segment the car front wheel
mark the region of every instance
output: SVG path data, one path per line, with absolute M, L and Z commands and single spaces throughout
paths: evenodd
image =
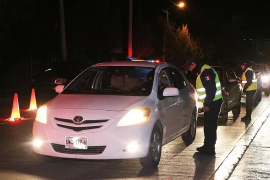
M 262 97 L 262 89 L 258 88 L 255 94 L 255 96 L 254 100 L 255 104 L 257 104 L 261 101 Z
M 196 112 L 195 110 L 192 114 L 190 124 L 190 126 L 187 132 L 182 135 L 182 138 L 186 146 L 189 146 L 194 140 L 196 136 L 196 131 L 197 123 L 196 116 Z
M 268 96 L 269 96 L 269 88 L 265 89 L 265 95 Z
M 160 161 L 161 156 L 162 144 L 162 134 L 160 129 L 156 126 L 155 126 L 152 131 L 151 136 L 149 147 L 148 154 L 146 157 L 142 158 L 140 158 L 140 162 L 143 167 L 148 168 L 152 168 L 157 167 Z
M 221 113 L 221 121 L 222 123 L 226 123 L 228 120 L 228 105 L 227 100 L 225 100 L 222 105 L 221 111 L 220 115 Z
M 239 100 L 236 107 L 233 109 L 232 110 L 234 119 L 235 117 L 236 119 L 239 115 L 241 110 L 241 97 L 240 95 Z

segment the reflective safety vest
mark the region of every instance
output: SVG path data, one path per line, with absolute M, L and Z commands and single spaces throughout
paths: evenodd
M 257 89 L 257 81 L 256 76 L 254 72 L 251 68 L 247 68 L 245 72 L 243 73 L 242 78 L 242 87 L 244 87 L 247 82 L 245 74 L 248 70 L 252 71 L 253 75 L 252 84 L 248 87 L 246 91 L 258 90 Z
M 212 69 L 214 72 L 216 76 L 215 77 L 216 89 L 217 89 L 214 100 L 212 101 L 215 101 L 221 99 L 222 97 L 221 85 L 218 74 L 217 73 L 213 68 L 208 65 L 205 64 L 201 69 L 201 71 L 197 78 L 196 83 L 196 87 L 198 94 L 199 100 L 203 103 L 204 103 L 206 95 L 206 91 L 201 81 L 201 73 L 206 69 Z

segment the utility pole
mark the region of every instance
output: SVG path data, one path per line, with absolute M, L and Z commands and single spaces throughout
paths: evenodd
M 59 0 L 60 4 L 60 14 L 61 30 L 61 40 L 62 56 L 62 60 L 65 61 L 67 60 L 66 42 L 65 31 L 65 26 L 64 13 L 64 9 L 63 0 Z
M 163 60 L 161 61 L 165 62 L 166 46 L 166 27 L 165 30 L 164 35 L 164 39 L 163 52 Z M 168 9 L 165 11 L 164 11 L 167 15 L 167 25 L 168 23 Z
M 133 20 L 132 16 L 133 12 L 132 13 L 133 7 L 133 3 L 132 1 L 134 0 L 129 0 L 129 25 L 128 40 L 128 57 L 132 57 L 132 18 Z
M 169 26 L 169 17 L 168 17 L 169 15 L 168 10 L 174 7 L 178 7 L 182 9 L 183 8 L 185 7 L 185 3 L 183 2 L 178 3 L 180 4 L 176 4 L 171 1 L 174 5 L 171 7 L 165 10 L 162 10 L 166 13 L 167 17 L 166 18 L 167 22 L 167 26 Z M 161 61 L 165 62 L 166 48 L 166 29 L 168 28 L 165 28 L 164 37 L 163 52 L 163 60 Z

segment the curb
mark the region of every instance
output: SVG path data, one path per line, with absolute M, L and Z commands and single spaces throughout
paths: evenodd
M 269 105 L 254 122 L 250 125 L 246 131 L 238 141 L 235 146 L 225 159 L 217 169 L 211 178 L 212 179 L 222 180 L 226 180 L 229 179 L 231 175 L 243 156 L 250 145 L 265 122 L 270 115 L 269 113 L 270 111 L 270 105 Z

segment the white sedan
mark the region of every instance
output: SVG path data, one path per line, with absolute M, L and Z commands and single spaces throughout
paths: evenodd
M 117 61 L 119 62 L 109 62 L 97 64 L 87 69 L 78 76 L 68 86 L 58 85 L 55 90 L 60 94 L 42 106 L 38 109 L 33 128 L 33 150 L 38 154 L 55 157 L 68 158 L 91 159 L 119 159 L 140 158 L 141 165 L 145 167 L 156 167 L 159 163 L 161 155 L 162 146 L 181 135 L 183 140 L 188 147 L 194 140 L 196 135 L 197 115 L 197 95 L 194 88 L 175 66 L 164 63 L 136 62 Z

